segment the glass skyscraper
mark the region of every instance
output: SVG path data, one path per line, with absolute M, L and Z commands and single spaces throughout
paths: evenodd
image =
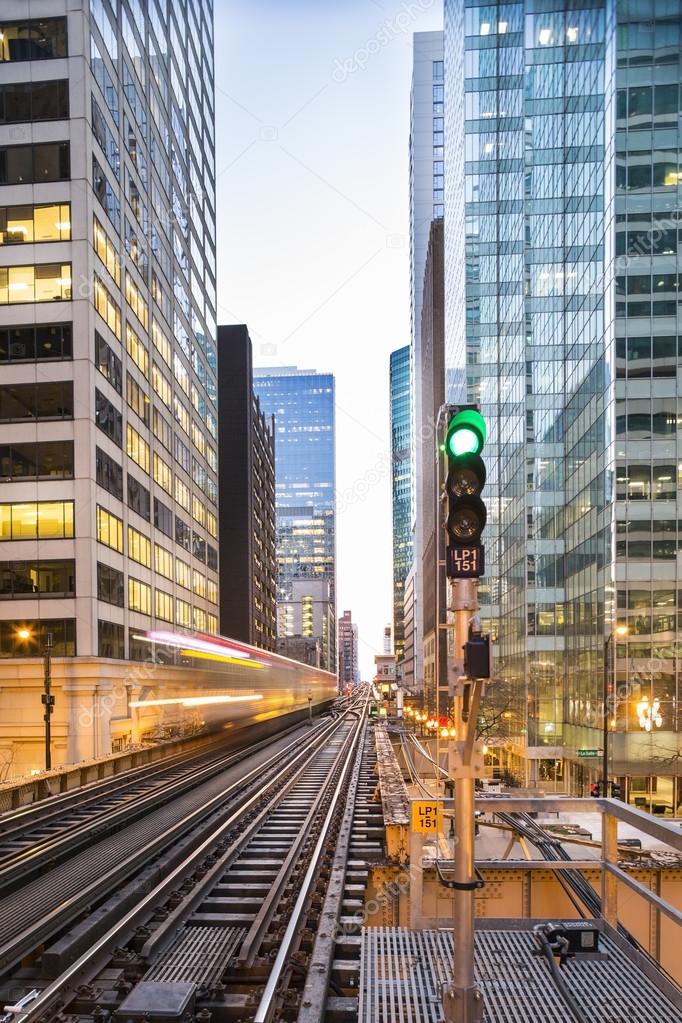
M 410 346 L 406 346 L 390 354 L 390 416 L 391 438 L 393 551 L 393 622 L 394 652 L 398 662 L 402 661 L 404 644 L 404 598 L 405 580 L 412 561 L 411 497 L 412 493 L 411 420 L 411 389 Z
M 336 671 L 335 608 L 336 557 L 335 544 L 335 400 L 333 375 L 290 367 L 254 370 L 254 388 L 264 414 L 275 418 L 276 503 L 278 579 L 278 607 L 285 606 L 294 599 L 293 582 L 300 580 L 323 580 L 329 584 L 330 622 L 329 635 L 324 644 L 327 651 L 323 667 Z M 278 636 L 283 634 L 281 616 Z
M 451 400 L 479 401 L 489 423 L 486 544 L 488 569 L 481 590 L 483 611 L 495 641 L 495 676 L 509 680 L 512 692 L 500 756 L 529 780 L 558 780 L 578 792 L 602 776 L 599 761 L 584 755 L 601 747 L 605 680 L 613 757 L 610 776 L 620 779 L 629 800 L 675 807 L 681 796 L 676 758 L 678 726 L 679 484 L 678 224 L 680 193 L 680 3 L 598 2 L 539 9 L 531 3 L 482 6 L 445 0 L 446 144 L 446 364 Z M 658 700 L 661 724 L 648 732 L 640 723 Z

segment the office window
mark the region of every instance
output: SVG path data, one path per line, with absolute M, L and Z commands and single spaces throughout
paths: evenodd
M 150 425 L 150 400 L 148 396 L 133 377 L 128 372 L 126 380 L 126 397 L 128 406 L 131 408 L 147 427 Z
M 98 652 L 100 657 L 120 659 L 125 659 L 125 638 L 123 626 L 112 622 L 99 620 L 98 623 Z
M 191 496 L 189 487 L 176 475 L 174 489 L 175 499 L 178 504 L 188 512 L 190 509 L 190 504 Z
M 95 421 L 98 428 L 104 432 L 117 446 L 122 447 L 122 415 L 108 399 L 96 388 L 95 397 L 96 397 L 95 408 Z
M 148 326 L 148 306 L 141 293 L 130 274 L 126 273 L 125 282 L 125 293 L 126 299 L 130 307 L 146 330 Z
M 158 409 L 154 407 L 152 413 L 152 430 L 155 437 L 169 452 L 172 450 L 173 436 L 173 432 L 170 423 L 167 422 Z
M 183 627 L 190 628 L 192 623 L 191 610 L 191 606 L 188 602 L 176 597 L 176 624 Z
M 171 345 L 165 333 L 159 324 L 155 317 L 152 318 L 152 340 L 155 347 L 170 369 L 171 363 Z
M 0 86 L 0 124 L 5 124 L 29 121 L 64 119 L 69 117 L 69 97 L 68 80 L 44 81 L 20 83 L 11 83 Z
M 206 525 L 206 508 L 200 498 L 193 494 L 192 499 L 192 515 L 195 521 L 202 525 Z
M 128 557 L 133 560 L 147 567 L 151 567 L 151 544 L 149 539 L 131 526 L 128 526 Z
M 0 389 L 0 421 L 8 423 L 13 422 L 33 422 L 37 420 L 60 420 L 73 418 L 73 381 L 59 381 L 58 382 L 5 385 Z
M 71 238 L 70 203 L 63 204 L 7 206 L 0 208 L 0 245 L 35 242 L 67 241 Z
M 127 479 L 128 505 L 130 508 L 146 520 L 150 522 L 151 514 L 151 500 L 149 490 L 145 487 L 134 477 L 128 474 Z
M 136 611 L 146 615 L 151 615 L 151 587 L 146 583 L 129 576 L 128 583 L 128 606 L 130 610 Z
M 191 589 L 191 569 L 189 564 L 176 557 L 176 580 L 177 584 L 186 589 Z
M 94 287 L 93 300 L 96 310 L 112 331 L 119 341 L 121 338 L 121 312 L 120 307 L 114 299 L 106 286 L 98 275 L 94 273 Z
M 68 142 L 51 142 L 29 145 L 5 146 L 0 147 L 0 184 L 13 184 L 64 181 L 70 179 L 70 146 Z
M 97 562 L 97 593 L 98 599 L 116 606 L 124 607 L 124 573 L 108 565 Z
M 71 264 L 42 264 L 38 265 L 0 267 L 0 305 L 62 301 L 71 300 Z
M 121 466 L 107 454 L 98 447 L 96 449 L 96 482 L 119 500 L 123 500 L 123 475 Z
M 156 618 L 173 623 L 173 599 L 172 595 L 156 588 L 155 593 L 155 614 Z
M 159 530 L 172 539 L 174 534 L 173 521 L 173 514 L 171 510 L 156 497 L 154 499 L 154 524 Z
M 217 534 L 218 528 L 217 518 L 211 511 L 207 512 L 207 517 L 206 528 L 209 533 L 213 538 L 217 538 Z
M 195 607 L 193 609 L 193 628 L 195 631 L 205 633 L 207 624 L 206 619 L 206 613 L 204 609 Z
M 74 536 L 74 501 L 49 502 L 45 501 L 8 504 L 0 504 L 0 540 L 70 538 Z
M 104 228 L 96 216 L 93 216 L 93 246 L 97 254 L 109 272 L 116 285 L 120 286 L 120 263 L 117 251 L 115 246 L 110 240 Z
M 150 450 L 149 445 L 131 425 L 127 423 L 127 453 L 130 458 L 138 464 L 146 474 L 149 474 L 150 466 Z
M 73 478 L 74 466 L 74 458 L 73 441 L 47 441 L 39 442 L 14 443 L 10 445 L 0 445 L 0 481 L 40 479 L 66 479 Z
M 98 504 L 96 512 L 97 526 L 97 538 L 100 543 L 122 553 L 124 548 L 123 539 L 123 521 Z
M 206 576 L 201 572 L 194 569 L 192 573 L 192 588 L 195 595 L 205 598 L 206 596 Z
M 75 560 L 14 561 L 0 562 L 0 599 L 13 599 L 67 597 L 75 596 Z
M 155 452 L 153 456 L 153 477 L 156 483 L 170 495 L 172 492 L 172 472 L 170 466 Z
M 128 353 L 140 370 L 145 378 L 149 379 L 149 354 L 147 349 L 131 326 L 126 324 L 126 345 Z
M 116 231 L 120 231 L 120 202 L 116 192 L 109 181 L 107 175 L 93 154 L 92 161 L 92 181 L 94 193 L 101 204 L 106 214 Z
M 71 324 L 48 324 L 42 325 L 0 329 L 0 364 L 8 362 L 28 362 L 54 360 L 70 360 L 72 356 L 72 331 Z
M 216 571 L 218 570 L 218 553 L 216 549 L 209 545 L 207 545 L 207 567 Z
M 173 557 L 170 551 L 155 543 L 154 546 L 154 565 L 155 571 L 172 581 L 173 577 Z
M 52 636 L 52 652 L 54 656 L 76 656 L 76 626 L 75 619 L 41 619 L 39 620 L 24 620 L 0 621 L 0 657 L 40 656 L 45 647 L 48 633 Z M 19 632 L 27 631 L 29 635 L 27 639 L 21 639 Z
M 190 449 L 183 442 L 177 434 L 175 434 L 173 447 L 175 459 L 182 468 L 188 473 L 190 472 L 191 460 L 191 456 Z
M 189 435 L 190 427 L 190 413 L 176 394 L 173 399 L 173 406 L 174 420 L 178 423 L 185 433 Z
M 434 80 L 440 80 L 444 78 L 444 61 L 432 61 L 432 75 Z
M 188 524 L 183 521 L 180 517 L 176 516 L 175 519 L 175 541 L 185 550 L 190 551 L 191 547 L 192 531 Z
M 170 410 L 171 404 L 172 391 L 170 381 L 164 375 L 155 362 L 152 367 L 152 385 L 155 392 Z
M 216 582 L 208 578 L 207 583 L 206 595 L 208 600 L 212 603 L 216 605 L 218 604 L 218 587 Z
M 67 56 L 67 19 L 62 17 L 16 21 L 0 20 L 0 63 L 42 60 Z
M 98 370 L 110 383 L 119 394 L 122 394 L 122 364 L 120 359 L 106 342 L 99 332 L 95 331 L 95 364 Z
M 218 619 L 216 615 L 209 613 L 207 615 L 207 620 L 206 629 L 207 633 L 214 635 L 218 635 Z
M 199 534 L 193 533 L 192 550 L 193 555 L 200 560 L 205 563 L 206 557 L 206 542 Z

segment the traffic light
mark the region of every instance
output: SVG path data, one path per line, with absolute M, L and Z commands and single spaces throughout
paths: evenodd
M 484 548 L 479 541 L 487 520 L 487 509 L 480 496 L 486 480 L 486 470 L 481 454 L 486 440 L 487 430 L 484 418 L 474 406 L 454 410 L 447 426 L 444 445 L 447 461 L 446 493 L 447 509 L 445 525 L 448 536 L 446 559 L 447 574 L 449 578 L 464 578 L 479 577 L 484 572 Z

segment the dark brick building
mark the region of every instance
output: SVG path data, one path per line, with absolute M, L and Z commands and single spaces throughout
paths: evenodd
M 273 651 L 276 647 L 276 570 L 274 422 L 263 414 L 253 388 L 252 346 L 246 325 L 230 325 L 218 327 L 219 466 L 220 580 L 220 631 L 223 635 Z

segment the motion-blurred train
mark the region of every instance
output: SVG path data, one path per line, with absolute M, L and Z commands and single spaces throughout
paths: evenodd
M 140 663 L 140 678 L 130 701 L 130 708 L 137 715 L 137 734 L 153 731 L 183 732 L 220 727 L 233 722 L 244 724 L 261 722 L 296 712 L 318 711 L 331 703 L 338 695 L 338 680 L 334 674 L 249 645 L 219 636 L 204 634 L 182 634 L 169 631 L 149 631 L 136 638 L 148 644 L 149 656 Z

